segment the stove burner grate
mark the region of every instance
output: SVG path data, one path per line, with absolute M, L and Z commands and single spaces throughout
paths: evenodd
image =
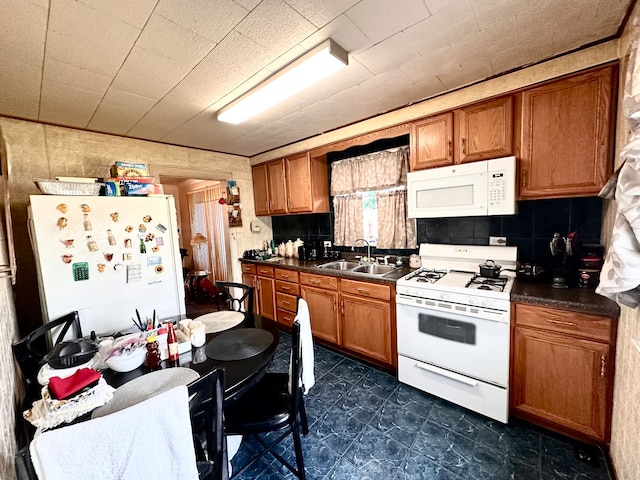
M 407 277 L 407 281 L 412 279 L 417 282 L 430 283 L 434 283 L 445 275 L 448 272 L 445 270 L 423 269 L 417 271 L 411 276 Z
M 472 289 L 487 290 L 502 292 L 503 291 L 508 280 L 506 276 L 501 276 L 497 278 L 491 278 L 485 277 L 478 275 L 474 275 L 464 287 Z

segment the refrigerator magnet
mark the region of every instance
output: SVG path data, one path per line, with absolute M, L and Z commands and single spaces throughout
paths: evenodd
M 163 237 L 157 237 L 155 238 L 156 242 L 157 247 L 158 246 L 162 246 L 164 244 L 163 241 Z
M 154 269 L 155 273 L 158 274 L 162 274 L 164 271 L 164 266 L 162 265 L 156 265 Z
M 142 224 L 139 224 L 138 230 L 142 233 L 142 232 L 146 232 L 146 225 Z
M 120 263 L 116 263 L 113 267 L 114 271 L 122 271 L 123 267 L 124 266 Z
M 168 229 L 165 226 L 159 223 L 156 227 L 156 229 L 162 233 L 163 233 Z
M 65 246 L 65 248 L 73 248 L 74 246 L 74 239 L 66 239 L 64 240 L 60 240 Z
M 106 261 L 109 262 L 113 259 L 114 254 L 112 253 L 103 252 L 103 255 Z
M 118 212 L 114 212 L 110 214 L 110 216 L 113 222 L 118 222 L 119 220 L 119 216 Z
M 150 267 L 156 265 L 161 265 L 162 263 L 162 258 L 159 256 L 153 256 L 147 258 L 147 266 Z
M 155 246 L 153 246 L 152 249 L 153 252 L 158 252 L 160 248 L 161 247 Z
M 97 266 L 98 272 L 103 273 L 104 273 L 105 269 L 105 264 L 101 263 L 98 263 Z
M 91 209 L 89 205 L 87 204 L 81 204 L 80 207 L 82 212 L 85 213 L 91 212 Z
M 152 221 L 152 217 L 149 215 L 147 215 L 143 217 L 143 221 L 146 223 L 148 223 Z
M 132 257 L 131 253 L 123 253 L 123 261 L 131 261 Z
M 71 254 L 65 254 L 61 256 L 63 263 L 67 264 L 71 263 L 73 259 L 73 255 Z
M 124 247 L 127 248 L 132 248 L 132 242 L 131 238 L 127 238 L 125 239 L 124 240 Z
M 133 231 L 133 226 L 129 225 L 128 224 L 125 228 L 125 231 L 129 233 Z
M 68 223 L 68 222 L 67 218 L 63 217 L 60 217 L 57 222 L 57 225 L 60 231 L 67 227 Z
M 145 237 L 145 242 L 152 242 L 155 237 L 156 236 L 152 233 L 147 233 Z
M 142 280 L 142 267 L 140 263 L 133 264 L 127 265 L 127 283 L 129 283 Z
M 67 205 L 65 203 L 61 203 L 56 207 L 61 213 L 66 214 L 68 209 Z

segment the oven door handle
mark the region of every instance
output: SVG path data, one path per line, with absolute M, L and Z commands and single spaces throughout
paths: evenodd
M 416 367 L 447 378 L 454 380 L 472 387 L 476 387 L 478 384 L 478 382 L 462 375 L 453 372 L 431 365 L 419 362 L 416 362 Z

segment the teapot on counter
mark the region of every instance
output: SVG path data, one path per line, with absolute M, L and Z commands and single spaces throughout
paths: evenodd
M 278 245 L 277 251 L 278 255 L 284 257 L 285 255 L 285 245 L 286 244 L 282 243 Z
M 293 257 L 298 258 L 299 258 L 299 247 L 303 246 L 304 245 L 304 241 L 303 241 L 299 238 L 298 237 L 294 243 L 293 241 Z

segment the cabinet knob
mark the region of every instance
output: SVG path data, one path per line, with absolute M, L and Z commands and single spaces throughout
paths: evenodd
M 527 172 L 526 170 L 522 170 L 521 174 L 522 176 L 522 186 L 524 189 L 527 185 Z
M 359 293 L 366 294 L 370 294 L 370 291 L 367 289 L 359 287 L 357 290 Z
M 600 374 L 601 378 L 603 378 L 605 377 L 606 369 L 605 364 L 606 366 L 606 359 L 605 355 L 601 355 L 601 365 Z
M 337 309 L 337 302 L 335 298 L 333 300 L 333 310 L 336 311 Z
M 341 312 L 343 316 L 344 314 L 344 301 L 341 301 Z
M 447 143 L 448 147 L 448 157 L 452 157 L 452 142 L 450 139 Z
M 461 137 L 461 146 L 462 154 L 465 155 L 466 155 L 466 142 L 464 137 Z
M 547 319 L 547 322 L 557 324 L 569 326 L 575 326 L 575 323 L 573 322 L 564 321 L 549 319 Z

